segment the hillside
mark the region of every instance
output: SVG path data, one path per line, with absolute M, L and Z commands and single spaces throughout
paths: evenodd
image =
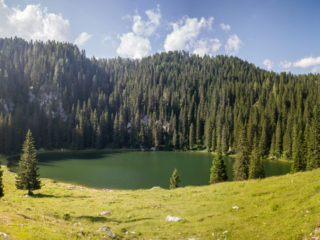
M 193 149 L 201 149 L 216 150 L 219 142 L 224 153 L 235 150 L 240 129 L 245 128 L 250 150 L 253 146 L 256 138 L 262 155 L 291 158 L 296 145 L 312 141 L 309 135 L 314 106 L 319 105 L 319 75 L 293 75 L 289 73 L 278 74 L 260 69 L 247 62 L 235 57 L 219 56 L 203 58 L 183 52 L 171 52 L 158 54 L 138 60 L 122 59 L 89 59 L 76 45 L 51 41 L 47 42 L 27 42 L 18 38 L 12 39 L 0 39 L 0 153 L 14 153 L 20 151 L 27 129 L 31 129 L 38 148 L 54 149 L 61 148 L 70 148 L 74 149 L 122 147 L 138 148 Z
M 16 189 L 14 185 L 14 174 L 10 172 L 4 166 L 4 183 L 6 195 L 0 201 L 0 232 L 5 233 L 12 239 L 67 239 L 97 239 L 108 238 L 108 232 L 99 228 L 107 227 L 120 239 L 186 239 L 190 238 L 203 239 L 311 239 L 311 234 L 315 235 L 319 233 L 320 213 L 319 199 L 320 195 L 320 170 L 258 180 L 252 180 L 244 182 L 232 182 L 200 187 L 187 187 L 175 190 L 154 189 L 146 190 L 107 190 L 95 189 L 42 179 L 43 187 L 40 191 L 36 191 L 35 197 L 24 197 L 25 192 Z M 182 218 L 180 222 L 167 222 L 166 217 L 170 215 Z M 112 214 L 101 215 L 104 211 Z M 235 205 L 240 208 L 234 210 Z

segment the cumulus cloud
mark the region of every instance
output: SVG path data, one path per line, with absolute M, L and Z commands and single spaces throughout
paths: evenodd
M 234 55 L 238 53 L 240 48 L 242 44 L 242 42 L 239 37 L 235 34 L 232 34 L 228 39 L 226 44 L 225 45 L 225 50 L 227 54 Z
M 192 46 L 199 35 L 201 30 L 204 29 L 211 29 L 214 18 L 210 17 L 207 21 L 206 19 L 202 17 L 201 19 L 185 17 L 185 18 L 178 22 L 174 23 L 172 23 L 173 31 L 169 34 L 167 35 L 165 40 L 164 47 L 165 51 L 183 50 L 185 49 L 190 50 L 191 46 Z M 204 43 L 199 43 L 202 44 Z
M 281 61 L 279 64 L 280 67 L 286 69 L 290 68 L 292 65 L 292 63 L 288 61 Z
M 143 21 L 141 16 L 139 15 L 135 15 L 133 18 L 133 22 L 132 31 L 136 34 L 142 36 L 151 36 L 155 31 L 160 24 L 161 15 L 160 11 L 160 7 L 158 4 L 157 9 L 153 10 L 148 10 L 144 13 L 147 15 L 148 19 L 147 21 Z
M 231 26 L 227 24 L 221 23 L 220 25 L 221 29 L 225 31 L 226 32 L 228 32 L 231 28 Z
M 121 42 L 117 49 L 117 53 L 122 56 L 137 59 L 147 56 L 151 53 L 151 45 L 148 37 L 150 37 L 156 30 L 160 24 L 161 16 L 160 7 L 158 4 L 156 10 L 147 10 L 145 13 L 148 19 L 147 21 L 143 20 L 141 16 L 137 15 L 133 16 L 132 32 L 127 33 L 123 34 L 119 37 Z
M 207 54 L 208 55 L 212 55 L 220 49 L 221 45 L 221 43 L 219 39 L 215 38 L 214 39 L 206 40 L 200 40 L 195 44 L 195 48 L 194 49 L 193 54 L 196 54 L 202 57 Z
M 64 41 L 68 41 L 71 34 L 69 21 L 63 18 L 60 14 L 48 13 L 47 8 L 41 8 L 40 5 L 27 5 L 25 9 L 11 8 L 8 7 L 3 0 L 0 0 L 0 37 L 15 37 L 15 36 L 23 38 L 27 40 L 40 40 L 44 41 L 51 40 Z
M 74 44 L 78 45 L 79 46 L 83 46 L 92 36 L 93 35 L 86 33 L 88 32 L 84 32 L 80 33 L 78 37 L 75 40 Z
M 306 57 L 308 58 L 304 58 L 297 61 L 292 64 L 296 67 L 298 67 L 305 68 L 318 65 L 320 64 L 320 57 Z
M 118 46 L 117 52 L 119 55 L 136 59 L 139 59 L 150 54 L 151 50 L 151 45 L 149 39 L 137 35 L 132 32 L 128 32 L 130 33 L 124 34 L 120 37 L 121 42 L 119 48 Z
M 266 66 L 267 70 L 271 70 L 274 64 L 270 59 L 265 59 L 263 62 L 264 65 Z

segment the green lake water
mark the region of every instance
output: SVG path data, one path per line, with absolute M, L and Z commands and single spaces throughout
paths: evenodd
M 38 156 L 41 177 L 49 178 L 62 181 L 100 188 L 133 189 L 146 188 L 150 188 L 154 186 L 159 186 L 167 189 L 169 184 L 169 179 L 174 169 L 177 168 L 181 178 L 181 186 L 192 185 L 204 185 L 208 184 L 209 178 L 209 171 L 211 166 L 213 155 L 205 153 L 181 152 L 131 152 L 123 151 L 105 152 L 102 151 L 98 152 L 75 152 L 43 153 Z M 266 176 L 272 176 L 285 174 L 290 171 L 290 164 L 284 162 L 270 161 L 264 161 Z M 228 171 L 229 180 L 232 180 L 232 165 L 234 160 L 230 158 L 225 159 Z

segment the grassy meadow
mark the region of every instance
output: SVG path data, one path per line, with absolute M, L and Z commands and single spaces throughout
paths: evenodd
M 0 232 L 5 233 L 12 239 L 110 239 L 110 235 L 114 234 L 116 239 L 240 239 L 317 239 L 320 223 L 320 169 L 308 172 L 269 178 L 261 180 L 253 180 L 242 182 L 228 182 L 208 186 L 179 188 L 175 190 L 168 190 L 157 188 L 145 190 L 118 190 L 96 189 L 54 181 L 49 179 L 42 179 L 42 189 L 34 192 L 34 197 L 25 196 L 26 192 L 15 189 L 15 174 L 8 171 L 6 167 L 2 165 L 5 195 L 0 201 Z M 183 219 L 177 222 L 166 222 L 166 216 L 175 216 Z

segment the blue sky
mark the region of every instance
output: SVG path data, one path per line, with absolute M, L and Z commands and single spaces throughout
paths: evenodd
M 76 43 L 81 49 L 85 49 L 88 57 L 107 58 L 119 56 L 134 58 L 139 58 L 163 51 L 178 50 L 185 50 L 201 56 L 205 54 L 213 56 L 220 54 L 237 56 L 260 67 L 278 72 L 285 71 L 296 73 L 320 72 L 320 1 L 312 0 L 301 1 L 295 0 L 286 1 L 230 0 L 219 1 L 211 0 L 184 1 L 178 0 L 163 1 L 147 0 L 92 0 L 88 1 L 70 0 L 0 0 L 0 37 L 18 36 L 30 40 L 46 40 L 51 39 Z

